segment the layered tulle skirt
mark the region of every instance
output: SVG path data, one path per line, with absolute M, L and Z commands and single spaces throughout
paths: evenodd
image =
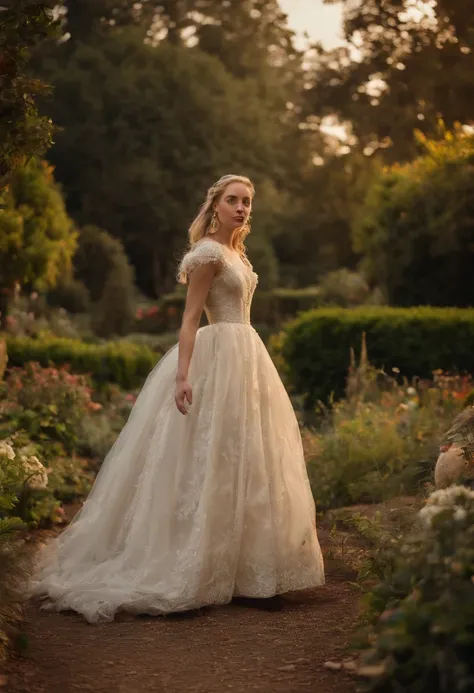
M 323 561 L 316 532 L 314 503 L 307 475 L 298 423 L 288 396 L 268 352 L 255 330 L 247 324 L 219 323 L 198 329 L 189 375 L 194 400 L 186 417 L 178 412 L 174 400 L 178 353 L 177 345 L 164 356 L 150 374 L 121 433 L 105 459 L 88 499 L 70 525 L 40 553 L 29 593 L 47 598 L 44 606 L 58 610 L 73 609 L 90 621 L 111 620 L 119 610 L 137 613 L 162 614 L 229 602 L 233 596 L 264 597 L 323 584 L 324 578 Z

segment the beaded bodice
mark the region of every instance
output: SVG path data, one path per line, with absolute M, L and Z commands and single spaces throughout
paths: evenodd
M 251 266 L 246 265 L 237 253 L 231 256 L 226 254 L 221 244 L 217 241 L 205 239 L 197 244 L 184 256 L 179 269 L 179 278 L 182 283 L 187 283 L 187 279 L 190 273 L 197 265 L 212 262 L 217 263 L 218 268 L 213 280 L 205 302 L 205 313 L 210 324 L 221 322 L 242 323 L 250 323 L 250 313 L 251 303 L 258 280 L 257 274 L 252 270 Z

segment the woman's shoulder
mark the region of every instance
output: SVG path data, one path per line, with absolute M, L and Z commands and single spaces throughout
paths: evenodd
M 225 261 L 225 256 L 220 243 L 211 239 L 203 238 L 193 245 L 185 254 L 180 263 L 178 274 L 178 280 L 182 283 L 187 283 L 187 279 L 191 271 L 198 265 L 212 262 L 220 264 Z

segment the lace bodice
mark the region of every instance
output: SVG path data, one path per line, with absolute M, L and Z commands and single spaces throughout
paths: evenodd
M 227 255 L 220 243 L 216 241 L 206 239 L 198 243 L 185 255 L 180 264 L 179 271 L 179 282 L 186 284 L 190 273 L 197 265 L 212 262 L 218 264 L 218 270 L 213 279 L 205 304 L 205 313 L 210 324 L 221 322 L 244 323 L 250 323 L 250 310 L 252 298 L 258 281 L 258 277 L 251 267 L 247 266 L 238 255 L 232 256 Z

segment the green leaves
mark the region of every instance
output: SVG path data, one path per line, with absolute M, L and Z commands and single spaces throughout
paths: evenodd
M 405 166 L 396 165 L 381 172 L 368 189 L 365 203 L 360 209 L 353 228 L 356 251 L 363 255 L 362 265 L 371 282 L 383 288 L 390 304 L 403 305 L 469 306 L 474 304 L 474 286 L 471 280 L 471 271 L 474 261 L 474 187 L 471 170 L 474 157 L 474 137 L 457 127 L 454 132 L 444 131 L 440 140 L 429 140 L 419 135 L 419 144 L 424 146 L 426 153 Z
M 39 114 L 36 104 L 37 96 L 46 94 L 49 90 L 42 82 L 25 73 L 31 57 L 31 52 L 38 43 L 55 32 L 51 15 L 45 3 L 16 2 L 11 9 L 3 9 L 0 14 L 0 187 L 8 182 L 10 173 L 33 156 L 41 155 L 52 143 L 53 127 L 50 119 Z

